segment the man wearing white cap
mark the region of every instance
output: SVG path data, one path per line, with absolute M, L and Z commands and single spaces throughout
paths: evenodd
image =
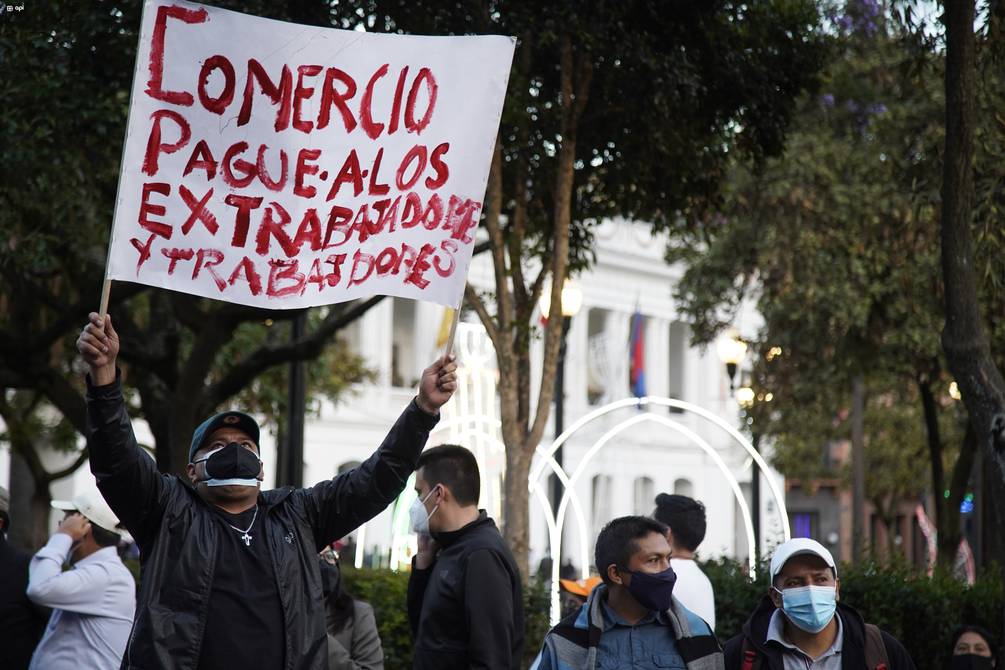
M 135 581 L 119 557 L 116 548 L 120 538 L 119 521 L 97 489 L 80 493 L 70 501 L 53 501 L 54 508 L 66 511 L 66 515 L 46 545 L 35 554 L 29 566 L 28 597 L 37 604 L 53 608 L 52 616 L 32 659 L 30 670 L 117 670 L 120 666 L 135 613 Z M 63 572 L 62 567 L 68 560 L 73 568 Z
M 725 649 L 725 667 L 730 670 L 915 670 L 915 665 L 900 642 L 875 626 L 866 623 L 855 610 L 838 602 L 840 588 L 835 561 L 827 549 L 811 538 L 794 538 L 777 547 L 770 562 L 770 590 L 744 625 L 741 633 L 727 642 Z

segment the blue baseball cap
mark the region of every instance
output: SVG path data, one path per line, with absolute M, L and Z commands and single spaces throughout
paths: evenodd
M 204 446 L 209 437 L 218 429 L 225 427 L 238 429 L 247 433 L 254 443 L 258 446 L 260 437 L 260 428 L 254 418 L 247 414 L 239 411 L 227 411 L 212 416 L 197 427 L 193 433 L 189 454 L 189 463 L 193 461 L 197 451 Z

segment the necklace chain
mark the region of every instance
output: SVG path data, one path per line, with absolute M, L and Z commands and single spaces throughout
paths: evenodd
M 253 526 L 257 518 L 258 506 L 256 505 L 252 520 L 247 529 L 241 529 L 233 525 L 226 521 L 227 525 L 235 531 L 242 534 L 241 538 L 246 546 L 250 546 L 253 536 L 249 534 L 249 532 Z

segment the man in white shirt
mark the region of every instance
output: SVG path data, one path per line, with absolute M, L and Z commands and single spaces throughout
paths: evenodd
M 76 496 L 72 501 L 52 501 L 53 508 L 65 510 L 67 514 L 45 546 L 34 555 L 29 566 L 28 597 L 39 605 L 53 608 L 52 616 L 32 659 L 30 670 L 116 670 L 120 667 L 135 612 L 135 583 L 131 574 L 118 556 L 117 547 L 120 538 L 119 521 L 96 488 Z M 72 569 L 63 572 L 62 566 L 69 559 Z
M 695 551 L 704 538 L 706 530 L 706 520 L 705 509 L 702 503 L 684 495 L 660 493 L 656 498 L 656 508 L 653 514 L 654 518 L 669 527 L 668 539 L 672 548 L 671 564 L 677 576 L 674 596 L 687 608 L 706 621 L 711 628 L 715 630 L 715 612 L 713 588 L 710 581 L 694 560 Z

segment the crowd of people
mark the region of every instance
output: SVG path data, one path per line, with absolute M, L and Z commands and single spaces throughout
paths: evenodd
M 189 668 L 381 669 L 385 664 L 374 609 L 345 591 L 332 543 L 376 515 L 399 496 L 413 472 L 417 498 L 409 513 L 418 542 L 403 606 L 413 635 L 413 668 L 521 668 L 525 645 L 522 585 L 518 566 L 492 518 L 479 508 L 480 474 L 474 455 L 461 445 L 443 445 L 423 450 L 429 433 L 456 387 L 456 364 L 444 356 L 424 370 L 417 393 L 375 453 L 356 469 L 309 488 L 260 490 L 264 472 L 259 452 L 259 424 L 248 414 L 230 410 L 206 419 L 192 434 L 186 478 L 161 474 L 137 444 L 125 406 L 116 361 L 120 344 L 110 318 L 92 314 L 77 343 L 89 370 L 87 381 L 88 449 L 97 488 L 52 505 L 66 514 L 46 544 L 31 557 L 8 544 L 9 496 L 0 488 L 0 619 L 8 638 L 0 647 L 0 668 L 46 670 Z M 707 529 L 703 504 L 686 496 L 659 494 L 652 515 L 612 519 L 597 535 L 594 556 L 597 575 L 587 580 L 562 580 L 563 618 L 547 634 L 531 667 L 537 670 L 664 668 L 685 670 L 914 669 L 914 663 L 902 644 L 841 601 L 838 567 L 829 551 L 814 540 L 798 537 L 776 547 L 770 559 L 770 587 L 737 635 L 723 644 L 716 638 L 714 589 L 694 558 Z M 963 626 L 953 635 L 949 668 L 955 670 L 995 668 L 998 661 L 992 636 L 979 626 Z M 126 529 L 139 547 L 142 568 L 138 586 L 116 550 Z

